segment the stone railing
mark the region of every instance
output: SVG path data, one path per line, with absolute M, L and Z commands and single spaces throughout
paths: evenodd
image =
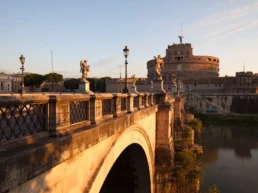
M 140 93 L 138 94 L 64 94 L 48 95 L 36 94 L 32 95 L 28 94 L 22 95 L 8 95 L 0 96 L 0 145 L 6 142 L 12 141 L 18 138 L 31 137 L 37 135 L 56 137 L 70 133 L 78 129 L 91 125 L 95 125 L 109 119 L 118 117 L 128 113 L 143 109 L 161 102 L 165 100 L 165 94 L 160 95 L 148 93 Z
M 46 131 L 48 130 L 48 105 L 49 97 L 44 95 L 39 96 L 32 96 L 28 97 L 17 95 L 4 95 L 0 97 L 0 143 L 3 142 L 12 140 L 18 138 L 22 136 L 27 136 Z

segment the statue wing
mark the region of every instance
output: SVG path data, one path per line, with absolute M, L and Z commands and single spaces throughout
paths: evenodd
M 80 72 L 82 72 L 82 71 L 83 65 L 82 67 L 83 63 L 81 59 L 80 64 Z
M 164 67 L 164 60 L 162 59 L 160 59 L 160 63 L 162 70 Z

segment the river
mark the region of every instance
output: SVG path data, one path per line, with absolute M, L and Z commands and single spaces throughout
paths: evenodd
M 204 176 L 200 187 L 201 191 L 207 191 L 210 186 L 217 184 L 218 187 L 221 193 L 258 193 L 258 125 L 247 126 L 235 125 L 236 126 L 224 125 L 208 124 L 203 126 L 202 135 L 196 138 L 196 143 L 202 144 L 204 153 L 201 159 L 204 172 Z

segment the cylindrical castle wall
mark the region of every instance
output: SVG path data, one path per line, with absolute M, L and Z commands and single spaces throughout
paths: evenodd
M 219 75 L 219 58 L 210 56 L 194 56 L 181 60 L 176 60 L 169 57 L 165 57 L 164 60 L 164 68 L 162 72 L 163 76 L 169 76 L 173 73 L 180 77 L 181 76 L 185 78 L 189 77 L 190 78 L 197 77 L 195 78 L 208 77 L 218 77 Z M 147 62 L 148 76 L 149 79 L 153 79 L 155 72 L 155 60 L 151 60 Z

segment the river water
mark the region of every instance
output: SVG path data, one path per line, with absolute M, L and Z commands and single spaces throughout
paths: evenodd
M 222 193 L 258 193 L 258 125 L 247 126 L 241 125 L 224 125 L 208 124 L 203 126 L 202 135 L 196 138 L 196 143 L 202 144 L 204 153 L 201 159 L 204 172 L 203 182 L 201 184 L 200 191 L 207 191 L 210 186 L 216 184 L 221 192 Z

